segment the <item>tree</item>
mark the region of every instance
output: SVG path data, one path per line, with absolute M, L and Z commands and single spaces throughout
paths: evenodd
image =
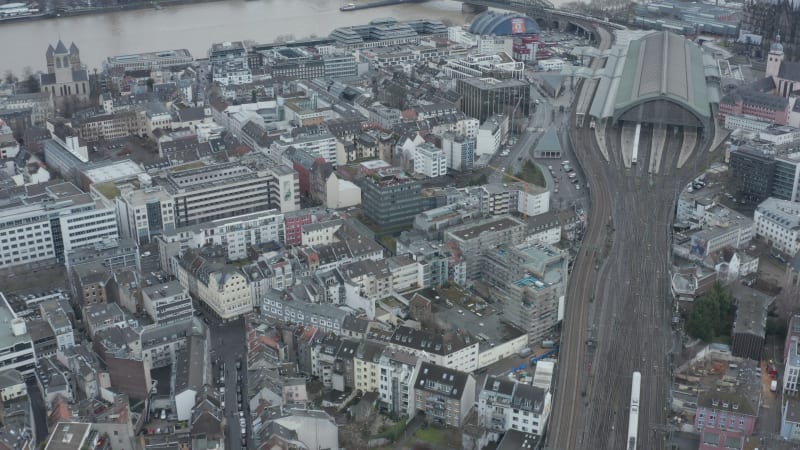
M 5 83 L 9 84 L 13 84 L 17 82 L 19 80 L 18 79 L 11 70 L 7 70 L 4 75 L 4 79 Z
M 148 78 L 146 82 L 148 92 L 153 92 L 154 80 L 155 79 L 149 78 Z
M 39 79 L 30 66 L 26 66 L 23 71 L 23 80 L 21 83 L 24 90 L 29 93 L 36 93 L 40 91 L 40 86 Z
M 689 335 L 707 342 L 718 336 L 726 336 L 730 334 L 735 315 L 735 308 L 732 302 L 730 294 L 724 289 L 720 283 L 715 283 L 711 290 L 703 296 L 698 298 L 694 302 L 693 307 L 686 324 L 686 330 Z

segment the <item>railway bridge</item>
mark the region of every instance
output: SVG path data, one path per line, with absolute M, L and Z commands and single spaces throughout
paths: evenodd
M 601 37 L 597 35 L 597 24 L 609 29 L 620 29 L 625 27 L 607 21 L 578 13 L 560 10 L 556 9 L 549 0 L 461 0 L 463 4 L 462 9 L 466 12 L 481 12 L 491 8 L 501 9 L 523 13 L 536 20 L 542 29 L 557 30 L 571 32 L 582 32 L 588 35 L 592 35 L 595 41 L 599 41 Z

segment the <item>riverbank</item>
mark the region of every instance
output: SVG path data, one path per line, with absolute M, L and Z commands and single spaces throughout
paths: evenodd
M 106 14 L 147 9 L 160 9 L 164 7 L 172 6 L 196 4 L 226 1 L 229 0 L 162 0 L 158 1 L 149 1 L 102 7 L 80 9 L 62 10 L 26 16 L 17 16 L 0 19 L 0 26 L 5 23 L 13 23 L 74 17 Z

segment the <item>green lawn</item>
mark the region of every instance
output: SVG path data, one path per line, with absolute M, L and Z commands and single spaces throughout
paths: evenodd
M 544 176 L 537 166 L 530 161 L 526 161 L 524 165 L 520 169 L 514 176 L 527 182 L 542 187 L 546 187 L 546 182 Z M 517 181 L 506 175 L 503 177 L 505 183 Z
M 432 427 L 418 429 L 414 436 L 415 439 L 429 443 L 436 446 L 456 448 L 461 448 L 461 435 L 453 430 L 443 429 Z

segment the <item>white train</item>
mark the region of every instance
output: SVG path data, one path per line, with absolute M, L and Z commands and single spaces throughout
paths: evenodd
M 637 123 L 635 131 L 633 146 L 632 153 L 632 157 L 631 164 L 636 165 L 638 161 L 639 144 L 640 140 L 641 128 L 641 123 Z
M 631 391 L 631 396 L 629 418 L 628 439 L 627 450 L 636 450 L 637 448 L 639 404 L 641 381 L 641 372 L 633 372 Z

